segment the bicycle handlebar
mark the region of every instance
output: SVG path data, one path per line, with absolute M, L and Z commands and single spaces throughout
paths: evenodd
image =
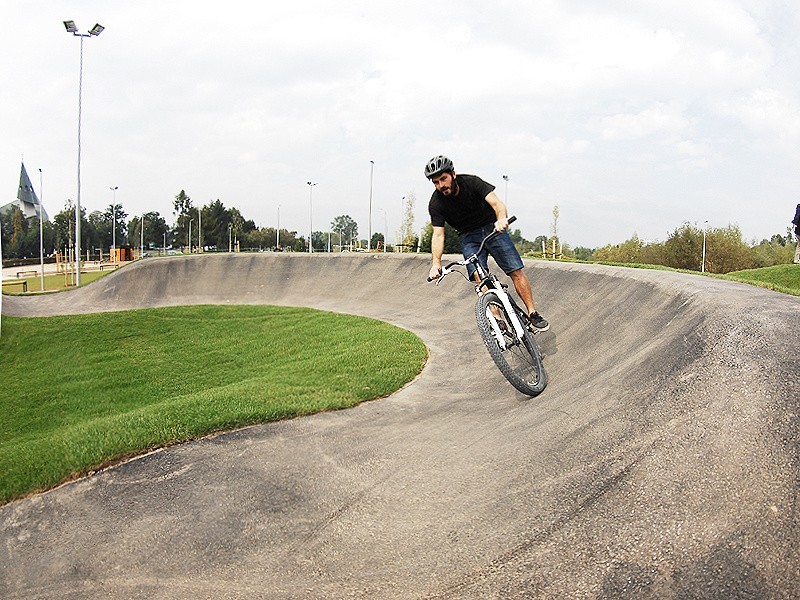
M 441 275 L 437 278 L 428 277 L 427 282 L 436 281 L 441 281 L 442 278 L 450 272 L 449 269 L 454 266 L 464 265 L 470 262 L 470 258 L 463 261 L 459 261 L 453 262 L 447 265 L 440 270 Z M 500 232 L 496 230 L 494 230 L 483 239 L 478 249 L 473 256 L 476 256 L 481 253 L 486 242 Z M 512 216 L 508 218 L 508 225 L 516 221 L 516 216 Z

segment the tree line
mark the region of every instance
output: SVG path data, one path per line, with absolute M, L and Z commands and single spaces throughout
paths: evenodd
M 238 209 L 225 207 L 219 199 L 197 207 L 185 191 L 181 190 L 173 201 L 174 225 L 169 225 L 164 217 L 156 211 L 129 217 L 122 204 L 111 204 L 103 210 L 89 213 L 81 206 L 81 254 L 97 258 L 103 253 L 107 256 L 113 246 L 143 247 L 145 252 L 166 249 L 185 251 L 195 250 L 201 246 L 207 250 L 286 250 L 305 251 L 308 247 L 307 237 L 285 228 L 257 227 L 253 220 L 245 218 Z M 15 259 L 39 257 L 40 226 L 38 217 L 27 219 L 17 206 L 0 216 L 0 233 L 2 240 L 4 258 Z M 42 224 L 42 242 L 45 255 L 52 256 L 57 252 L 66 254 L 74 245 L 75 227 L 75 207 L 70 200 L 61 211 Z M 357 224 L 350 216 L 343 215 L 336 218 L 331 225 L 332 239 L 328 233 L 315 231 L 312 237 L 315 251 L 325 250 L 331 241 L 338 246 L 345 244 L 359 245 Z M 384 241 L 381 233 L 377 239 Z
M 621 244 L 605 246 L 591 251 L 591 259 L 596 261 L 661 265 L 673 268 L 699 271 L 703 269 L 708 272 L 721 274 L 742 270 L 792 263 L 795 246 L 792 233 L 788 229 L 785 235 L 775 234 L 769 239 L 748 243 L 743 238 L 741 230 L 736 224 L 725 227 L 705 229 L 689 223 L 684 223 L 673 231 L 664 242 L 644 243 L 636 234 Z
M 611 244 L 595 249 L 583 247 L 572 248 L 568 243 L 562 243 L 556 235 L 539 235 L 532 241 L 525 239 L 518 229 L 509 231 L 511 238 L 522 255 L 530 257 L 541 257 L 594 262 L 659 265 L 679 269 L 701 271 L 722 274 L 734 271 L 792 263 L 795 249 L 793 233 L 788 228 L 785 235 L 776 234 L 759 242 L 747 243 L 743 238 L 740 228 L 734 225 L 720 228 L 703 229 L 689 223 L 684 223 L 669 234 L 665 242 L 644 242 L 634 233 L 631 238 L 619 244 Z M 445 224 L 445 253 L 457 254 L 461 252 L 457 231 Z M 421 250 L 430 253 L 432 232 L 432 227 L 429 222 L 422 235 Z
M 107 255 L 113 245 L 143 247 L 145 252 L 161 249 L 193 250 L 201 246 L 207 250 L 281 250 L 308 251 L 308 239 L 294 231 L 269 227 L 257 227 L 253 220 L 246 219 L 238 209 L 225 207 L 219 199 L 198 207 L 182 189 L 173 200 L 174 224 L 170 226 L 157 211 L 129 218 L 121 204 L 111 204 L 105 210 L 88 213 L 81 207 L 81 254 L 99 257 L 101 251 Z M 793 262 L 794 241 L 791 229 L 756 243 L 746 243 L 738 226 L 708 229 L 685 223 L 671 232 L 664 242 L 644 242 L 635 234 L 624 242 L 594 249 L 583 247 L 573 248 L 559 239 L 556 207 L 551 235 L 538 235 L 534 240 L 525 240 L 519 229 L 509 231 L 512 239 L 522 255 L 629 264 L 651 264 L 683 269 L 721 273 Z M 4 258 L 33 258 L 39 255 L 39 218 L 26 219 L 17 207 L 0 216 L 0 227 Z M 328 232 L 314 231 L 311 237 L 314 251 L 324 251 L 365 248 L 368 241 L 359 239 L 358 225 L 349 215 L 339 215 L 332 221 Z M 68 201 L 63 210 L 42 225 L 42 236 L 45 255 L 51 256 L 56 252 L 67 252 L 74 242 L 75 207 Z M 430 252 L 432 227 L 428 222 L 419 239 L 413 228 L 414 197 L 410 193 L 406 200 L 404 221 L 401 226 L 400 243 L 410 249 Z M 451 226 L 445 225 L 445 253 L 461 253 L 457 232 Z M 369 242 L 370 248 L 381 249 L 386 241 L 383 232 L 375 232 Z M 702 254 L 705 236 L 705 259 Z

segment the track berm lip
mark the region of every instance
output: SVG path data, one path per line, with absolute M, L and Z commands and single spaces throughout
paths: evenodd
M 37 297 L 5 297 L 4 314 L 25 316 L 91 312 L 189 304 L 262 304 L 299 305 L 378 318 L 413 331 L 430 347 L 430 362 L 415 381 L 392 396 L 351 409 L 229 432 L 153 453 L 51 491 L 0 507 L 0 598 L 330 598 L 619 597 L 792 598 L 800 587 L 800 526 L 798 521 L 800 362 L 800 299 L 736 283 L 679 273 L 526 260 L 539 308 L 552 328 L 537 337 L 551 382 L 534 400 L 518 394 L 498 373 L 482 344 L 473 317 L 474 294 L 467 283 L 454 276 L 438 287 L 425 283 L 430 259 L 413 255 L 312 255 L 263 253 L 146 259 L 74 291 Z

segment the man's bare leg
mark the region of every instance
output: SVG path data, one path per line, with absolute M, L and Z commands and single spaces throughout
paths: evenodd
M 531 315 L 536 311 L 530 283 L 522 268 L 512 272 L 509 275 L 512 280 L 516 291 L 528 310 L 528 314 Z

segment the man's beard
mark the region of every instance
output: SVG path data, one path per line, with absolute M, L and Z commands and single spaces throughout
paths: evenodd
M 444 189 L 440 192 L 445 196 L 452 196 L 457 195 L 458 191 L 458 187 L 455 176 L 451 180 L 451 185 Z

